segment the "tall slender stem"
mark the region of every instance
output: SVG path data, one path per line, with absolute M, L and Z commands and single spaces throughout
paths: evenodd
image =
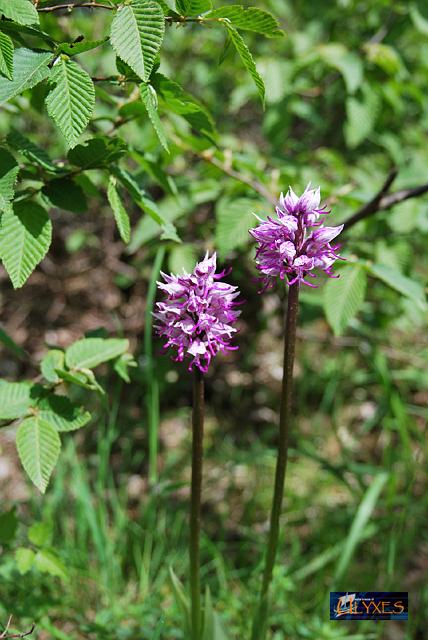
M 203 457 L 204 402 L 204 379 L 202 373 L 196 369 L 193 376 L 193 402 L 192 425 L 192 467 L 191 490 L 190 521 L 190 572 L 192 640 L 200 640 L 201 632 L 201 603 L 200 580 L 200 546 L 201 512 L 202 475 Z
M 253 624 L 251 640 L 263 640 L 265 636 L 269 602 L 269 589 L 277 552 L 280 527 L 280 518 L 282 507 L 288 452 L 291 417 L 293 374 L 298 308 L 299 284 L 297 283 L 289 287 L 284 339 L 284 352 L 282 390 L 280 407 L 278 452 L 275 477 L 275 481 L 270 520 L 270 528 L 262 584 L 258 606 Z

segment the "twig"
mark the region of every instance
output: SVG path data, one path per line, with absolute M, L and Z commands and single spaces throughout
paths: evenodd
M 32 634 L 35 628 L 35 623 L 33 623 L 33 624 L 29 631 L 21 633 L 13 634 L 9 634 L 8 631 L 10 627 L 12 619 L 12 616 L 10 616 L 6 625 L 3 632 L 0 635 L 0 639 L 1 639 L 24 638 Z
M 98 8 L 108 10 L 113 10 L 117 7 L 111 5 L 107 5 L 91 1 L 85 1 L 76 3 L 70 2 L 59 5 L 56 5 L 48 7 L 37 7 L 37 12 L 52 12 L 60 10 L 67 10 L 71 11 L 76 8 L 92 8 L 90 9 Z
M 380 211 L 385 211 L 406 200 L 420 196 L 428 192 L 428 183 L 412 188 L 398 190 L 392 193 L 389 193 L 390 188 L 398 174 L 398 169 L 392 169 L 380 190 L 374 197 L 374 198 L 364 205 L 344 222 L 344 231 L 350 228 L 360 221 Z
M 395 168 L 390 171 L 387 178 L 378 193 L 367 203 L 362 207 L 346 221 L 344 223 L 344 228 L 348 229 L 361 220 L 378 211 L 383 197 L 387 193 L 398 174 L 398 170 Z
M 245 175 L 240 173 L 227 164 L 221 162 L 213 156 L 212 152 L 208 151 L 206 151 L 199 153 L 195 153 L 195 155 L 208 162 L 219 169 L 226 174 L 238 181 L 250 187 L 261 195 L 273 205 L 277 205 L 277 200 L 263 184 Z

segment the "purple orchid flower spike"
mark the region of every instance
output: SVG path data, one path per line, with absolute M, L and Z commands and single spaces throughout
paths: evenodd
M 325 207 L 320 207 L 320 188 L 310 189 L 310 183 L 299 198 L 290 187 L 286 195 L 281 194 L 276 210 L 276 217 L 268 217 L 266 221 L 259 218 L 260 222 L 259 226 L 250 230 L 250 234 L 255 238 L 258 244 L 256 252 L 256 262 L 258 270 L 263 274 L 262 279 L 266 288 L 272 285 L 276 276 L 287 280 L 287 284 L 302 283 L 312 287 L 316 286 L 306 280 L 306 277 L 316 277 L 315 270 L 322 270 L 330 277 L 335 277 L 331 270 L 335 261 L 340 258 L 338 252 L 339 246 L 330 244 L 342 231 L 343 225 L 335 227 L 325 227 L 321 217 L 330 213 Z
M 201 638 L 202 619 L 200 573 L 200 540 L 203 451 L 204 411 L 204 375 L 208 370 L 212 359 L 220 352 L 238 349 L 230 344 L 236 331 L 234 324 L 241 312 L 236 309 L 238 304 L 235 299 L 240 295 L 237 287 L 225 283 L 222 279 L 227 272 L 216 273 L 216 253 L 210 257 L 207 251 L 204 259 L 196 265 L 191 274 L 185 272 L 181 275 L 172 275 L 162 274 L 164 282 L 158 282 L 158 288 L 166 294 L 165 300 L 157 303 L 154 315 L 157 321 L 156 330 L 158 335 L 166 337 L 165 349 L 171 347 L 176 351 L 175 360 L 183 361 L 187 356 L 190 360 L 188 369 L 193 371 L 192 452 L 191 492 L 189 521 L 189 565 L 191 636 L 194 640 Z
M 269 592 L 279 544 L 280 523 L 287 463 L 289 437 L 292 419 L 293 377 L 294 356 L 295 352 L 300 285 L 304 284 L 314 287 L 306 278 L 316 276 L 316 270 L 321 271 L 333 278 L 332 266 L 340 257 L 338 253 L 339 246 L 330 244 L 342 232 L 343 226 L 331 227 L 324 226 L 323 216 L 330 212 L 324 207 L 320 207 L 320 188 L 311 189 L 309 184 L 299 198 L 290 187 L 285 196 L 281 194 L 276 210 L 276 215 L 263 220 L 259 218 L 260 224 L 249 231 L 258 243 L 255 256 L 257 268 L 261 272 L 264 289 L 273 285 L 277 276 L 288 284 L 287 306 L 284 335 L 283 377 L 279 417 L 278 450 L 270 519 L 270 523 L 259 602 L 253 621 L 251 640 L 264 640 L 266 636 L 267 622 L 269 611 Z
M 210 257 L 207 251 L 206 257 L 195 268 L 191 274 L 173 275 L 162 274 L 165 283 L 158 282 L 158 288 L 166 293 L 166 299 L 156 304 L 157 310 L 154 315 L 158 322 L 155 326 L 158 335 L 166 337 L 165 349 L 171 347 L 177 350 L 175 361 L 183 361 L 186 357 L 190 357 L 189 370 L 196 366 L 202 373 L 207 373 L 211 360 L 221 351 L 238 349 L 230 344 L 236 330 L 233 326 L 241 312 L 236 309 L 238 303 L 234 300 L 239 294 L 238 288 L 220 280 L 226 275 L 225 271 L 216 274 L 216 252 Z

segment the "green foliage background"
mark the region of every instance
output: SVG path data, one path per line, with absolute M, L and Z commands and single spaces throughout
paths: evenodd
M 204 556 L 204 574 L 229 638 L 246 637 L 257 586 L 273 475 L 283 291 L 258 296 L 248 230 L 257 215 L 267 215 L 281 190 L 319 184 L 332 210 L 331 224 L 345 221 L 378 193 L 393 166 L 399 171 L 390 192 L 428 183 L 427 107 L 428 15 L 424 2 L 392 2 L 388 0 L 264 1 L 250 15 L 230 2 L 215 2 L 212 14 L 210 1 L 104 3 L 113 9 L 43 11 L 61 3 L 40 0 L 37 13 L 29 0 L 0 1 L 0 179 L 1 339 L 4 349 L 1 367 L 2 425 L 0 446 L 6 460 L 19 421 L 17 441 L 24 467 L 41 490 L 45 489 L 63 438 L 64 450 L 43 501 L 32 490 L 21 497 L 5 481 L 0 520 L 0 610 L 4 623 L 11 612 L 19 629 L 37 619 L 36 638 L 138 638 L 177 640 L 184 637 L 168 567 L 186 581 L 186 509 L 189 439 L 189 382 L 181 368 L 159 357 L 160 345 L 151 341 L 151 311 L 158 270 L 189 268 L 207 250 L 217 250 L 247 300 L 242 317 L 239 354 L 216 364 L 209 381 Z M 422 194 L 367 217 L 344 233 L 342 276 L 302 295 L 295 407 L 297 416 L 286 498 L 287 529 L 275 578 L 271 638 L 422 638 L 427 622 L 427 444 L 426 246 L 428 235 L 427 201 Z M 327 622 L 329 590 L 409 590 L 412 609 L 408 625 L 342 625 Z M 67 357 L 87 332 L 86 340 L 102 340 L 107 356 L 97 361 Z M 146 481 L 160 431 L 160 473 L 151 489 Z M 38 438 L 52 454 L 34 463 L 34 440 Z M 84 285 L 76 296 L 69 274 L 83 271 Z M 129 337 L 136 362 L 131 359 L 126 341 L 108 337 L 108 333 Z M 83 319 L 83 308 L 97 318 L 97 327 Z M 121 347 L 109 356 L 107 340 L 117 340 Z M 58 387 L 68 391 L 65 400 L 56 400 Z M 66 308 L 51 312 L 54 297 Z M 62 433 L 88 424 L 77 435 Z

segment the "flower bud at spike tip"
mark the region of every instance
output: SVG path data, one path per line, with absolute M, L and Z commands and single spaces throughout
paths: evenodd
M 272 286 L 275 278 L 286 279 L 288 286 L 298 282 L 313 287 L 316 286 L 307 281 L 306 277 L 316 277 L 315 270 L 322 270 L 330 277 L 334 277 L 331 269 L 335 261 L 340 258 L 337 252 L 339 247 L 329 243 L 340 234 L 344 226 L 330 227 L 324 226 L 322 216 L 331 213 L 324 207 L 320 207 L 320 188 L 311 189 L 309 184 L 299 198 L 290 187 L 286 195 L 281 194 L 276 210 L 276 215 L 260 221 L 258 226 L 250 230 L 250 234 L 254 237 L 258 244 L 256 251 L 256 265 L 261 273 L 265 288 Z
M 167 340 L 164 346 L 165 350 L 171 347 L 177 351 L 175 361 L 183 361 L 186 356 L 190 357 L 189 370 L 194 366 L 204 373 L 208 370 L 211 360 L 220 351 L 234 350 L 239 348 L 229 345 L 236 330 L 233 325 L 240 314 L 236 309 L 238 303 L 234 300 L 239 294 L 238 288 L 221 281 L 225 274 L 224 270 L 216 275 L 216 253 L 210 257 L 207 251 L 204 260 L 197 264 L 191 274 L 183 272 L 183 275 L 162 275 L 165 282 L 158 282 L 158 288 L 166 294 L 165 300 L 156 304 L 156 312 L 153 314 L 157 321 L 155 328 L 159 336 L 165 336 Z

